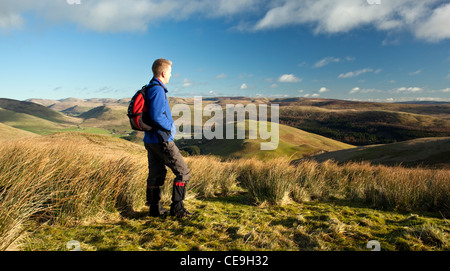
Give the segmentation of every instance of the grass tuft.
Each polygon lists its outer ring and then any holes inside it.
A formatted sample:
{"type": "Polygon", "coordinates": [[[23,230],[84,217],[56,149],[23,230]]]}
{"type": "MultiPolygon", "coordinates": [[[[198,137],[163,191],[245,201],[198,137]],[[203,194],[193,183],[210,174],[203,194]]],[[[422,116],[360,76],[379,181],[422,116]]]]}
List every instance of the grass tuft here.
{"type": "MultiPolygon", "coordinates": [[[[356,244],[361,248],[368,240],[389,235],[389,241],[382,243],[384,248],[394,250],[417,250],[448,249],[448,227],[425,223],[417,214],[395,220],[399,227],[388,232],[385,225],[395,223],[388,215],[333,206],[344,203],[397,212],[431,213],[444,219],[450,215],[450,175],[447,170],[377,166],[366,163],[349,163],[341,165],[331,161],[322,162],[304,161],[296,165],[283,158],[262,161],[257,159],[241,159],[224,162],[210,155],[186,158],[191,174],[187,201],[201,214],[184,223],[172,218],[142,222],[149,225],[138,225],[148,210],[144,208],[145,187],[148,171],[146,156],[142,146],[104,136],[70,133],[10,141],[0,147],[0,251],[17,247],[17,240],[23,240],[31,225],[48,225],[47,230],[87,227],[95,237],[82,242],[99,245],[95,238],[115,238],[107,233],[101,236],[89,225],[123,214],[115,228],[110,229],[117,237],[108,249],[117,249],[120,242],[124,249],[218,250],[298,250],[335,250],[348,246],[354,249],[356,244]],[[173,234],[182,235],[185,243],[167,242],[173,234]]],[[[165,204],[170,203],[172,176],[171,172],[167,177],[162,199],[165,204]]]]}

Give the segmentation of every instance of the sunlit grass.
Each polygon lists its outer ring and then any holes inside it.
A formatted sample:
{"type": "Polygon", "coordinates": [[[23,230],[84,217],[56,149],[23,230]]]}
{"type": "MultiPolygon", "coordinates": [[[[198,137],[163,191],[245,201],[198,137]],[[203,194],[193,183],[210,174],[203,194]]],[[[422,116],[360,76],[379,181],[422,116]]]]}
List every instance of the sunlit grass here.
{"type": "MultiPolygon", "coordinates": [[[[448,170],[375,166],[365,163],[349,163],[342,165],[329,161],[322,163],[307,161],[294,165],[284,158],[263,161],[256,159],[241,159],[224,162],[213,156],[187,157],[186,161],[191,171],[191,180],[188,186],[187,206],[198,214],[185,222],[171,218],[151,219],[145,215],[148,209],[144,205],[146,180],[148,172],[145,149],[141,146],[111,137],[76,133],[65,133],[42,137],[37,137],[9,142],[0,146],[0,250],[18,247],[25,249],[64,249],[63,241],[76,231],[83,235],[73,235],[88,248],[94,250],[108,249],[119,250],[185,250],[189,249],[208,250],[322,250],[359,249],[372,237],[384,242],[384,248],[395,250],[404,249],[435,250],[448,249],[448,222],[444,218],[449,216],[450,175],[448,170]],[[59,243],[41,244],[34,238],[45,239],[45,233],[54,236],[59,243]],[[407,213],[432,214],[437,219],[423,219],[419,216],[411,216],[407,213]],[[170,241],[173,234],[181,234],[181,241],[170,241]],[[390,212],[381,212],[373,209],[381,209],[390,212]],[[95,238],[103,238],[105,244],[95,238]],[[395,223],[395,230],[389,227],[395,223]]],[[[163,204],[170,204],[171,184],[174,177],[170,172],[167,177],[163,195],[163,204]]]]}

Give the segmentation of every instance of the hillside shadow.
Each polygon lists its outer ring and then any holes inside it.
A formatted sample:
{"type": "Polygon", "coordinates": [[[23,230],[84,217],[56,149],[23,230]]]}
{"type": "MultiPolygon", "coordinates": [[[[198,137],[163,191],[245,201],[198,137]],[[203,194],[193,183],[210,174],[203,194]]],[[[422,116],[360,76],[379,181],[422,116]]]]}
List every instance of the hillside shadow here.
{"type": "Polygon", "coordinates": [[[131,209],[128,209],[124,210],[120,210],[120,215],[122,218],[129,219],[143,219],[149,216],[149,211],[147,210],[142,210],[138,211],[131,209]]]}
{"type": "Polygon", "coordinates": [[[247,192],[241,192],[239,193],[234,195],[226,196],[210,197],[206,198],[202,198],[202,201],[211,202],[216,202],[227,203],[236,205],[255,206],[254,202],[250,197],[247,192]]]}

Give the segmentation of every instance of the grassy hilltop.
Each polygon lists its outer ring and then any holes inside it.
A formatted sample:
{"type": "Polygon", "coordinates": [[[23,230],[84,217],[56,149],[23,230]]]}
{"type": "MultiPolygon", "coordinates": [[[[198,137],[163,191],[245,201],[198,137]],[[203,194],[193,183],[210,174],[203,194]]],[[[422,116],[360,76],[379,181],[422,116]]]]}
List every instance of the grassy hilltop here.
{"type": "MultiPolygon", "coordinates": [[[[446,218],[449,214],[450,183],[448,170],[426,169],[410,169],[399,167],[373,166],[367,163],[350,163],[340,166],[332,162],[321,163],[308,161],[295,166],[285,159],[275,159],[264,161],[253,159],[242,159],[223,162],[211,155],[185,158],[192,172],[186,204],[196,215],[186,220],[178,220],[171,217],[152,219],[147,216],[148,207],[144,207],[144,190],[147,171],[145,151],[142,146],[112,137],[79,133],[61,133],[18,140],[0,146],[0,151],[5,154],[0,158],[0,198],[0,249],[47,250],[66,250],[65,244],[70,240],[79,240],[83,250],[367,250],[365,246],[369,240],[379,240],[382,250],[449,250],[449,229],[446,218]],[[172,235],[180,236],[173,240],[172,235]]],[[[164,204],[170,203],[170,186],[166,185],[163,195],[164,204]]],[[[166,181],[170,184],[173,175],[169,174],[166,181]]]]}
{"type": "MultiPolygon", "coordinates": [[[[424,167],[445,168],[450,169],[450,137],[446,137],[438,138],[422,138],[395,143],[366,146],[330,152],[313,156],[311,159],[321,162],[331,160],[342,163],[352,161],[356,162],[367,161],[373,164],[394,165],[400,165],[409,167],[426,166],[424,167]]],[[[301,161],[297,159],[295,162],[301,161]]]]}

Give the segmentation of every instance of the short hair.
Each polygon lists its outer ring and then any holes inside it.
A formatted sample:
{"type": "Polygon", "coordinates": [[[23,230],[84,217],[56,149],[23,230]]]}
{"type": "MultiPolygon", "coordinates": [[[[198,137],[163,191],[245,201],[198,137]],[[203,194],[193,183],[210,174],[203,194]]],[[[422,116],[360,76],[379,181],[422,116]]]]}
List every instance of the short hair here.
{"type": "Polygon", "coordinates": [[[152,71],[154,76],[160,76],[164,70],[165,71],[169,66],[172,66],[172,62],[171,61],[166,59],[161,58],[156,60],[155,60],[152,66],[152,71]]]}

